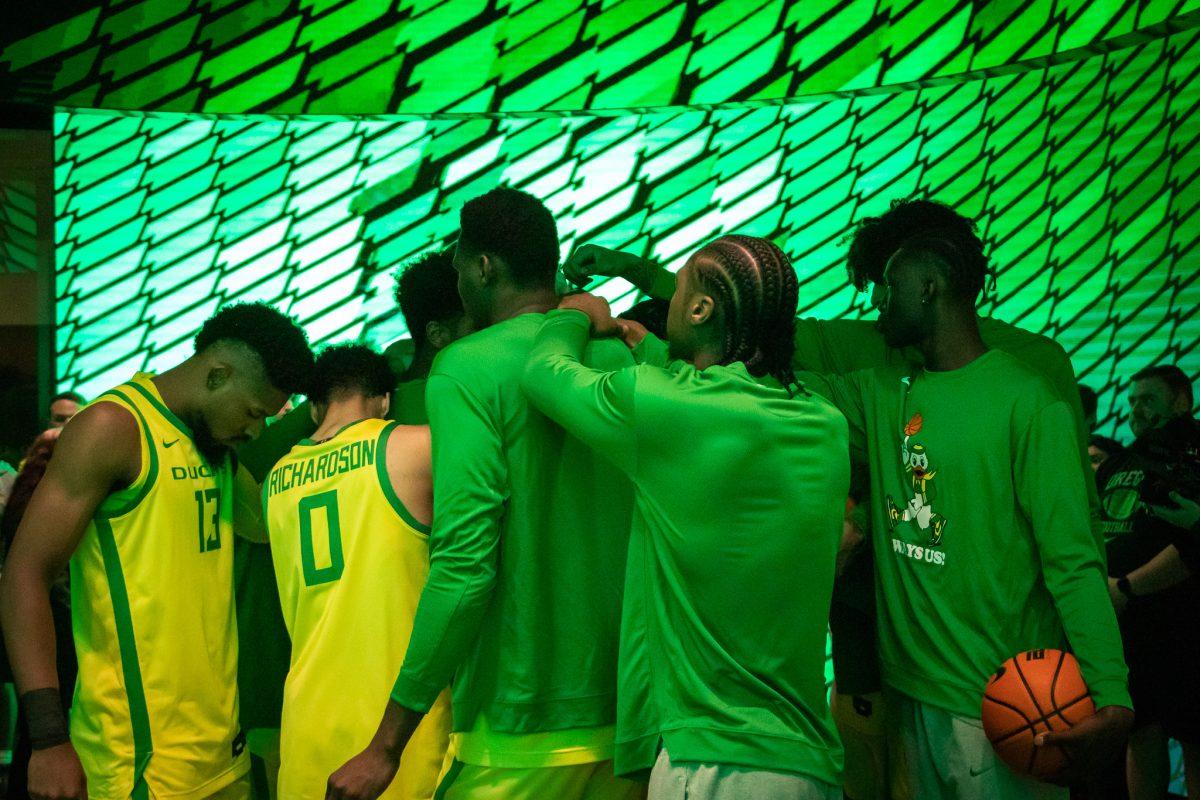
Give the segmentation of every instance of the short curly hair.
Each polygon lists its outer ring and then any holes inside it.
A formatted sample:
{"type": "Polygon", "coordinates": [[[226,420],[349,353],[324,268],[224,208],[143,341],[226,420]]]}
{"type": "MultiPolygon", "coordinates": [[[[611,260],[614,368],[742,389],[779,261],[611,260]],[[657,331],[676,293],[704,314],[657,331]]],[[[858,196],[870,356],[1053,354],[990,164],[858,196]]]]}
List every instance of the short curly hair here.
{"type": "Polygon", "coordinates": [[[524,287],[538,287],[553,286],[559,259],[559,244],[556,224],[550,212],[540,200],[525,192],[507,187],[498,187],[465,203],[460,214],[459,247],[473,254],[484,253],[493,254],[503,260],[516,283],[524,287]]]}
{"type": "Polygon", "coordinates": [[[317,404],[328,404],[337,393],[354,393],[369,397],[379,397],[393,391],[395,380],[387,358],[370,347],[362,344],[346,344],[324,347],[316,358],[308,398],[317,404]]]}
{"type": "Polygon", "coordinates": [[[400,309],[415,345],[421,348],[427,341],[426,325],[431,322],[446,322],[462,317],[465,313],[457,288],[457,276],[453,266],[453,249],[427,252],[409,262],[396,274],[395,299],[400,309]]]}
{"type": "Polygon", "coordinates": [[[974,222],[943,203],[919,198],[894,199],[888,211],[881,216],[861,218],[843,241],[849,240],[847,263],[850,280],[858,291],[864,291],[873,283],[882,283],[884,270],[890,258],[907,243],[919,240],[925,247],[935,240],[941,243],[935,250],[944,255],[951,272],[951,284],[964,296],[975,298],[983,289],[992,273],[974,222]]]}
{"type": "Polygon", "coordinates": [[[222,309],[204,323],[194,341],[195,352],[199,354],[220,342],[237,342],[247,347],[257,355],[260,360],[268,381],[273,387],[288,395],[305,392],[312,373],[314,360],[305,333],[293,320],[265,303],[234,303],[222,309]]]}

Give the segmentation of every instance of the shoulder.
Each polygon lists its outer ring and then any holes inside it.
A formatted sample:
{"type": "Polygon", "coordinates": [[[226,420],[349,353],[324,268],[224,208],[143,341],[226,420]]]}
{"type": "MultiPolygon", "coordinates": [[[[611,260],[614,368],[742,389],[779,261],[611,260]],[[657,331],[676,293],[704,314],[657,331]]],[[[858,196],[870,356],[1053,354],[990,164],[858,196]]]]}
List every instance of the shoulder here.
{"type": "Polygon", "coordinates": [[[1062,345],[1052,338],[1043,334],[1033,332],[991,317],[981,317],[979,323],[980,334],[986,344],[991,348],[1005,352],[1051,378],[1065,370],[1073,376],[1073,369],[1068,355],[1062,345]]]}
{"type": "Polygon", "coordinates": [[[616,338],[590,339],[583,355],[583,361],[586,365],[595,369],[613,371],[634,365],[635,361],[632,351],[622,340],[616,338]]]}
{"type": "Polygon", "coordinates": [[[523,316],[495,324],[455,341],[436,356],[431,369],[430,378],[447,377],[468,385],[479,382],[490,383],[507,380],[512,369],[522,368],[540,324],[539,315],[523,315],[523,316]]]}
{"type": "Polygon", "coordinates": [[[431,460],[431,438],[429,425],[406,425],[391,423],[382,430],[387,437],[385,457],[389,468],[393,470],[398,468],[402,471],[428,471],[431,460]]]}
{"type": "Polygon", "coordinates": [[[133,412],[122,404],[103,396],[75,415],[64,427],[56,445],[51,467],[64,468],[73,473],[109,478],[116,477],[129,477],[137,472],[141,460],[140,428],[133,412]]]}

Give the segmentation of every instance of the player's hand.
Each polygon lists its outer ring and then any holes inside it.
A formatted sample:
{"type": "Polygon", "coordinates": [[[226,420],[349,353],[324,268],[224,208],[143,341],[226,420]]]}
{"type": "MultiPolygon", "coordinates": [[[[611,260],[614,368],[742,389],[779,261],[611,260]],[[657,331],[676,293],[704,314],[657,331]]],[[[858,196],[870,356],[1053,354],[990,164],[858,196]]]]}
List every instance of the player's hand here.
{"type": "Polygon", "coordinates": [[[394,778],[400,761],[374,742],[331,775],[327,783],[326,800],[376,800],[388,787],[394,778]]]}
{"type": "Polygon", "coordinates": [[[1120,758],[1125,748],[1134,717],[1132,709],[1119,706],[1105,706],[1066,731],[1039,734],[1035,739],[1035,746],[1058,746],[1064,749],[1069,758],[1069,767],[1052,782],[1065,786],[1079,784],[1088,776],[1097,774],[1115,759],[1120,758]]]}
{"type": "Polygon", "coordinates": [[[630,349],[635,349],[649,333],[648,329],[640,323],[632,320],[618,319],[615,322],[620,330],[619,336],[630,349]]]}
{"type": "Polygon", "coordinates": [[[621,330],[617,322],[612,316],[608,302],[604,299],[588,293],[578,293],[564,296],[559,305],[559,309],[572,309],[581,311],[587,315],[591,323],[591,332],[594,337],[606,337],[617,336],[621,334],[621,330]]]}
{"type": "Polygon", "coordinates": [[[27,778],[28,793],[35,800],[87,800],[86,779],[77,754],[72,745],[68,742],[57,746],[33,751],[29,759],[27,778]]]}
{"type": "Polygon", "coordinates": [[[1183,496],[1177,492],[1171,492],[1170,497],[1175,503],[1176,507],[1149,505],[1152,513],[1170,524],[1186,529],[1190,529],[1200,523],[1200,504],[1183,496]]]}
{"type": "Polygon", "coordinates": [[[576,249],[563,265],[562,272],[569,281],[579,287],[586,287],[593,276],[618,277],[623,278],[640,287],[640,282],[645,278],[647,262],[639,256],[591,244],[584,244],[576,249]]]}
{"type": "Polygon", "coordinates": [[[1112,577],[1108,577],[1108,589],[1111,601],[1117,615],[1123,614],[1127,607],[1129,599],[1118,587],[1118,580],[1112,577]]]}

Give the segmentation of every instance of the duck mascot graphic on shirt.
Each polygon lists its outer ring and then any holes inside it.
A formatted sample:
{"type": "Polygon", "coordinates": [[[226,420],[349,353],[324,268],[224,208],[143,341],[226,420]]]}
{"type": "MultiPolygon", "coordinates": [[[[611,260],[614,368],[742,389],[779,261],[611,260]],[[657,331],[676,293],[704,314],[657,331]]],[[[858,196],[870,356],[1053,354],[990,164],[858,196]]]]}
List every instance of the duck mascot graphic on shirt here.
{"type": "Polygon", "coordinates": [[[918,528],[929,533],[930,538],[928,543],[931,547],[940,545],[947,520],[933,509],[933,502],[937,496],[934,480],[938,470],[931,470],[929,456],[922,444],[910,441],[922,430],[923,419],[920,413],[915,413],[905,426],[902,447],[902,458],[905,470],[909,477],[912,497],[900,508],[889,494],[886,500],[890,530],[900,522],[915,522],[918,528]]]}

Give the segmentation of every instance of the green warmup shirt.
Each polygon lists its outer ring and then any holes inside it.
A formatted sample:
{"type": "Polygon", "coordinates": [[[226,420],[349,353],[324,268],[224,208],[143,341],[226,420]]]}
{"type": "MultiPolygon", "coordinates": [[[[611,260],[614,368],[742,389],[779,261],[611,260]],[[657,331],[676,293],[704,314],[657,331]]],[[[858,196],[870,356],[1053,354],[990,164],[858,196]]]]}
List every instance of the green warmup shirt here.
{"type": "Polygon", "coordinates": [[[665,364],[662,343],[650,337],[639,348],[649,362],[617,371],[599,371],[580,362],[589,340],[589,319],[575,310],[547,314],[522,383],[532,403],[629,474],[635,486],[635,508],[622,623],[616,770],[620,775],[652,767],[661,740],[673,759],[804,774],[834,785],[840,781],[841,746],[829,712],[824,678],[826,627],[849,478],[848,435],[845,420],[829,402],[800,388],[793,397],[774,378],[754,378],[741,363],[698,369],[680,360],[665,364]]]}
{"type": "Polygon", "coordinates": [[[872,534],[876,563],[880,660],[884,682],[913,699],[978,719],[984,686],[995,669],[1009,657],[1029,649],[1070,647],[1078,659],[1097,706],[1130,704],[1120,638],[1107,590],[1103,554],[1091,530],[1086,493],[1074,476],[1079,467],[1072,410],[1039,374],[1006,352],[990,350],[963,368],[942,373],[894,366],[826,378],[829,395],[849,420],[853,448],[867,452],[871,475],[872,534]]]}
{"type": "MultiPolygon", "coordinates": [[[[617,649],[627,546],[632,514],[632,484],[584,444],[529,406],[519,383],[544,314],[527,314],[498,323],[454,343],[437,355],[425,392],[433,445],[434,523],[430,539],[430,573],[416,613],[410,644],[391,697],[403,707],[425,711],[445,685],[452,684],[454,731],[499,734],[529,734],[610,726],[615,722],[617,649]]],[[[618,340],[591,344],[584,360],[600,369],[614,370],[634,363],[629,350],[618,340]]],[[[589,761],[611,758],[611,729],[602,754],[593,749],[589,761]]],[[[479,760],[499,766],[519,766],[512,762],[498,763],[486,753],[479,760]]],[[[472,740],[467,749],[485,750],[472,740]]],[[[570,744],[559,740],[550,750],[570,744]]]]}

